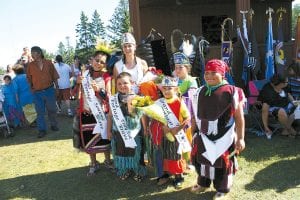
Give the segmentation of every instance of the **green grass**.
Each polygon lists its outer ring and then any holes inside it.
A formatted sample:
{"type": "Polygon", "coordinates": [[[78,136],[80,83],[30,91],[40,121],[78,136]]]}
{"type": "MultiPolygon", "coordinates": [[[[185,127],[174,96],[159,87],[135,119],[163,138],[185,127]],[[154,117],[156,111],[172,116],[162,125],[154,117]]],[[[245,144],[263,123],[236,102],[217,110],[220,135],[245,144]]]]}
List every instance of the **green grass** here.
{"type": "MultiPolygon", "coordinates": [[[[72,144],[72,119],[60,115],[60,132],[49,132],[45,138],[38,139],[36,130],[32,129],[22,130],[15,130],[16,136],[12,138],[5,139],[0,136],[0,200],[11,199],[88,199],[198,199],[211,199],[215,193],[213,189],[205,194],[195,195],[190,193],[189,189],[196,181],[196,174],[194,173],[188,175],[185,179],[184,188],[178,191],[173,188],[171,184],[166,186],[157,186],[153,176],[153,169],[148,168],[149,174],[147,178],[141,183],[137,183],[131,179],[125,181],[120,181],[116,175],[106,169],[102,165],[100,171],[93,177],[86,176],[89,159],[85,153],[80,153],[73,149],[72,144]]],[[[234,185],[228,199],[275,200],[300,199],[300,138],[294,139],[282,137],[276,135],[270,142],[263,137],[257,137],[253,135],[247,135],[246,140],[246,149],[239,157],[239,170],[234,179],[234,185]]],[[[98,155],[98,160],[102,163],[104,159],[102,155],[98,155]]]]}

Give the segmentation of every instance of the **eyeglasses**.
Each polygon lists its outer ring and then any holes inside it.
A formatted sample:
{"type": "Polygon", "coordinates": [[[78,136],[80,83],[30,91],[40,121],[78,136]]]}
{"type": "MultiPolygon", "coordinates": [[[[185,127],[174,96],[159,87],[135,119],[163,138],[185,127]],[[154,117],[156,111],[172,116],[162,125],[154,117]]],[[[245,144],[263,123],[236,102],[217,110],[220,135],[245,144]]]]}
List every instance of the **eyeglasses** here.
{"type": "Polygon", "coordinates": [[[103,64],[102,65],[107,63],[103,61],[98,59],[95,59],[95,62],[99,64],[103,64]]]}

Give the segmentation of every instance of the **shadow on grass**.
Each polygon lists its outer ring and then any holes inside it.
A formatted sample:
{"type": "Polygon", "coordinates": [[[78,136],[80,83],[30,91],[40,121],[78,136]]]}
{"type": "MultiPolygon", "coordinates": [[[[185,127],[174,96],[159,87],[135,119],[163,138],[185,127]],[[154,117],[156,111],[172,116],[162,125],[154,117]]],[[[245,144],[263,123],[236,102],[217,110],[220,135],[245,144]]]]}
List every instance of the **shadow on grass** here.
{"type": "Polygon", "coordinates": [[[277,156],[281,158],[284,158],[292,156],[296,156],[298,155],[300,151],[300,147],[299,143],[300,138],[299,135],[296,139],[294,138],[290,138],[285,136],[281,136],[277,134],[273,136],[272,140],[267,140],[265,136],[259,137],[252,134],[246,134],[246,149],[242,152],[241,157],[243,157],[248,161],[257,162],[270,159],[272,157],[277,156]]]}
{"type": "Polygon", "coordinates": [[[299,184],[300,186],[300,174],[298,170],[299,170],[300,162],[300,158],[296,158],[298,159],[289,160],[285,160],[274,163],[266,167],[257,173],[256,173],[254,177],[254,181],[253,181],[245,186],[246,190],[258,191],[262,191],[268,189],[273,189],[280,193],[285,191],[289,189],[296,188],[300,189],[299,184]]]}
{"type": "Polygon", "coordinates": [[[48,126],[49,130],[47,130],[47,134],[45,137],[41,138],[37,138],[38,134],[38,132],[37,128],[22,128],[14,129],[15,136],[14,137],[4,138],[1,134],[0,141],[0,146],[5,146],[23,144],[36,142],[45,141],[50,141],[68,139],[72,138],[72,132],[73,118],[68,117],[64,116],[59,116],[57,117],[58,125],[60,130],[58,132],[54,132],[50,130],[50,125],[48,126]]]}
{"type": "Polygon", "coordinates": [[[186,188],[179,191],[174,189],[171,185],[162,187],[156,186],[156,181],[154,180],[145,179],[142,183],[138,183],[130,178],[126,181],[122,181],[115,175],[105,169],[102,165],[100,170],[94,177],[86,177],[87,168],[83,167],[70,169],[63,171],[59,171],[47,173],[23,176],[19,177],[2,180],[0,180],[0,196],[2,200],[5,199],[24,198],[28,199],[73,199],[71,200],[80,199],[161,199],[211,199],[215,192],[210,192],[203,194],[197,195],[189,193],[189,188],[186,188]]]}

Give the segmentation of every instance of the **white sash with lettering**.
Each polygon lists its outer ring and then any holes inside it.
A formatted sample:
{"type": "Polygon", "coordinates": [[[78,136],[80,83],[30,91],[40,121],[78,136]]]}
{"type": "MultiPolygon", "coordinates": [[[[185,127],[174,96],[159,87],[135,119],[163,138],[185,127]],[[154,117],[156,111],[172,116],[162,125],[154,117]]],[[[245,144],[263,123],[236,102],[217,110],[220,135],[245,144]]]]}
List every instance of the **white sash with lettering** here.
{"type": "MultiPolygon", "coordinates": [[[[235,129],[235,123],[233,122],[230,129],[226,132],[224,136],[223,136],[217,140],[213,141],[209,140],[207,136],[203,133],[201,131],[201,120],[197,118],[198,108],[198,99],[200,92],[201,91],[203,87],[200,87],[196,92],[193,97],[192,103],[193,105],[193,110],[197,126],[199,130],[199,134],[201,137],[204,144],[206,150],[202,155],[208,160],[209,160],[213,166],[215,162],[232,144],[235,136],[235,132],[234,127],[235,129]]],[[[215,126],[215,121],[209,121],[209,130],[211,129],[210,126],[215,126]]],[[[211,132],[217,131],[217,127],[216,130],[215,130],[211,132]]]]}
{"type": "Polygon", "coordinates": [[[93,134],[95,134],[100,133],[102,138],[105,139],[107,139],[107,120],[100,103],[95,95],[95,92],[91,86],[90,75],[89,71],[87,69],[83,75],[84,78],[82,80],[82,85],[84,92],[84,94],[86,97],[87,102],[94,117],[96,121],[96,125],[93,130],[93,134]]]}
{"type": "MultiPolygon", "coordinates": [[[[165,99],[162,98],[156,101],[156,102],[162,109],[167,122],[169,128],[173,128],[179,126],[180,126],[180,124],[177,118],[174,113],[173,113],[165,100],[165,99]]],[[[182,153],[191,151],[191,146],[188,140],[184,131],[182,130],[180,130],[175,136],[179,144],[179,146],[177,150],[177,153],[181,155],[182,153]]],[[[181,103],[183,103],[182,101],[181,103]]]]}
{"type": "Polygon", "coordinates": [[[112,114],[112,116],[119,132],[124,142],[126,148],[135,148],[137,145],[134,139],[134,138],[137,134],[139,131],[140,130],[131,131],[128,129],[125,118],[121,110],[118,100],[118,93],[115,95],[110,97],[110,107],[112,114]]]}

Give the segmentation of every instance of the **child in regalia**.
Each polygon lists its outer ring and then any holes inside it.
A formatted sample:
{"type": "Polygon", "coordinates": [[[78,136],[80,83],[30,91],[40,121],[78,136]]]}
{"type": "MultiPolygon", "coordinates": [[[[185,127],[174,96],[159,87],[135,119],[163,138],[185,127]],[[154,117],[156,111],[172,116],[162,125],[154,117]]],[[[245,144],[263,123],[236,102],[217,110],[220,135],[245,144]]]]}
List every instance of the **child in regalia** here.
{"type": "Polygon", "coordinates": [[[147,126],[146,119],[141,112],[137,111],[131,104],[131,100],[134,96],[132,89],[133,80],[130,74],[126,72],[121,72],[116,78],[116,87],[118,92],[113,96],[111,96],[109,101],[110,109],[108,116],[108,121],[107,125],[108,131],[108,136],[111,140],[112,144],[112,149],[114,160],[114,165],[116,169],[117,173],[121,180],[125,180],[133,174],[133,179],[138,182],[141,182],[143,177],[146,175],[146,170],[144,161],[144,157],[142,149],[142,145],[143,135],[142,130],[147,131],[147,126]]]}
{"type": "Polygon", "coordinates": [[[198,174],[197,184],[192,187],[191,191],[195,193],[203,192],[207,190],[212,182],[217,192],[213,199],[224,199],[226,195],[230,190],[232,183],[233,175],[236,171],[237,165],[235,154],[237,154],[245,148],[244,135],[244,117],[243,113],[244,97],[243,91],[239,88],[231,85],[224,79],[228,66],[223,60],[214,59],[207,62],[205,69],[204,77],[206,85],[198,89],[194,95],[192,103],[193,107],[192,129],[195,134],[193,138],[192,157],[192,161],[198,174]]]}
{"type": "Polygon", "coordinates": [[[157,173],[158,177],[157,182],[158,185],[162,185],[168,182],[170,176],[174,175],[174,179],[173,183],[175,188],[178,189],[182,187],[183,180],[182,174],[185,170],[186,164],[182,156],[182,152],[189,152],[191,148],[183,129],[188,123],[190,119],[190,115],[188,110],[185,104],[177,95],[178,91],[177,82],[174,78],[165,76],[162,81],[159,87],[163,94],[163,98],[158,99],[155,103],[159,106],[157,107],[162,109],[163,116],[167,122],[165,125],[156,123],[151,125],[150,129],[151,129],[152,140],[154,148],[154,152],[153,153],[155,158],[153,163],[156,168],[157,173]]]}
{"type": "Polygon", "coordinates": [[[90,166],[88,171],[87,176],[92,176],[99,170],[100,166],[99,162],[96,159],[96,153],[104,153],[105,157],[104,165],[108,168],[113,169],[112,162],[110,158],[110,142],[107,137],[107,130],[106,128],[107,124],[106,117],[109,108],[108,103],[108,99],[110,95],[111,87],[111,78],[109,74],[106,70],[106,64],[110,56],[106,52],[100,51],[95,51],[92,61],[92,68],[84,71],[82,75],[78,77],[77,82],[79,84],[81,84],[81,93],[80,104],[79,108],[81,128],[83,132],[83,136],[85,141],[85,145],[84,150],[89,154],[90,158],[90,166]]]}

